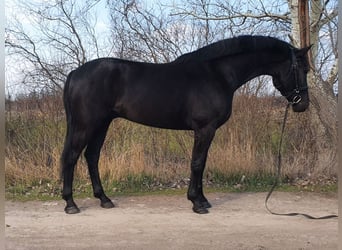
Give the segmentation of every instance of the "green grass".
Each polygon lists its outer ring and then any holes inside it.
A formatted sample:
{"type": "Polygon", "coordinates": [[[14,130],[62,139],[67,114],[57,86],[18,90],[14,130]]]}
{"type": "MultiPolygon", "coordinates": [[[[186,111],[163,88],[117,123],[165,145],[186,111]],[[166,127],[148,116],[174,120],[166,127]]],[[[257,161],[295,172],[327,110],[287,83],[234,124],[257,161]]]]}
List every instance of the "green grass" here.
{"type": "MultiPolygon", "coordinates": [[[[148,195],[182,195],[187,193],[187,185],[183,185],[177,188],[172,188],[170,183],[164,183],[151,176],[142,174],[136,176],[130,175],[120,181],[103,181],[103,185],[107,195],[111,197],[115,196],[148,195]]],[[[217,173],[213,173],[211,181],[205,180],[204,193],[219,192],[268,192],[274,181],[274,177],[268,174],[260,175],[253,175],[247,176],[240,174],[228,175],[224,175],[217,173]]],[[[19,201],[38,200],[44,201],[51,200],[57,200],[61,199],[61,183],[57,182],[51,182],[45,181],[32,185],[17,183],[15,186],[6,186],[6,199],[19,201]]],[[[331,194],[337,193],[337,183],[310,185],[304,186],[283,182],[276,188],[277,191],[288,192],[311,192],[331,194]]],[[[80,198],[93,197],[92,184],[88,181],[81,181],[75,180],[74,185],[74,198],[80,198]]]]}

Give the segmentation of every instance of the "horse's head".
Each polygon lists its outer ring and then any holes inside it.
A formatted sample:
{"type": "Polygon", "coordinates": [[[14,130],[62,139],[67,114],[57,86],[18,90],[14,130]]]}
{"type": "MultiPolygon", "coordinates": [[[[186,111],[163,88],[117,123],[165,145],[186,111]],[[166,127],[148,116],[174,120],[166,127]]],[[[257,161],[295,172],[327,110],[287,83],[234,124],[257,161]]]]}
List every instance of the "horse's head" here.
{"type": "Polygon", "coordinates": [[[309,99],[307,81],[307,74],[309,71],[309,66],[307,57],[307,53],[311,47],[311,46],[301,49],[290,47],[290,54],[289,59],[285,61],[279,66],[275,75],[273,75],[273,84],[281,93],[291,104],[294,112],[303,112],[308,108],[309,104],[309,99]]]}

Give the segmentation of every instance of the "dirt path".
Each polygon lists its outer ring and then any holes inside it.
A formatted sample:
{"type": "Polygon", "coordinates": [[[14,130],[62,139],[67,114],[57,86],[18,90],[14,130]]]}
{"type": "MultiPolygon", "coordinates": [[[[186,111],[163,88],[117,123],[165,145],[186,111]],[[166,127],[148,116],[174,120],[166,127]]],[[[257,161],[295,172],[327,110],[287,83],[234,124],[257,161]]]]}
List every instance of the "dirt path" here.
{"type": "MultiPolygon", "coordinates": [[[[319,221],[309,220],[302,217],[284,217],[271,215],[267,213],[264,207],[265,193],[213,193],[207,195],[213,206],[209,214],[203,215],[194,214],[191,210],[191,205],[183,195],[173,196],[159,196],[123,197],[114,200],[116,208],[107,210],[100,208],[97,200],[93,199],[76,200],[82,212],[76,215],[66,215],[63,210],[65,203],[61,201],[47,202],[6,202],[5,214],[6,226],[6,249],[45,249],[180,249],[259,249],[316,249],[337,249],[337,219],[332,219],[319,221]]],[[[337,212],[337,197],[328,197],[317,194],[305,193],[277,193],[270,199],[270,207],[279,212],[304,212],[319,216],[337,212]]]]}

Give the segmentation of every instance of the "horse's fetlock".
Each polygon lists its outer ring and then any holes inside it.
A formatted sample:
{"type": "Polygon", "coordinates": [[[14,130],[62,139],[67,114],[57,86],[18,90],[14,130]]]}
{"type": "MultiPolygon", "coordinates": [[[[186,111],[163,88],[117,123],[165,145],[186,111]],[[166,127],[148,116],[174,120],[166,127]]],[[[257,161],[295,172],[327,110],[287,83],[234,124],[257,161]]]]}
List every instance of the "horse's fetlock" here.
{"type": "Polygon", "coordinates": [[[104,191],[101,189],[94,191],[94,193],[93,193],[95,198],[97,198],[101,199],[104,195],[104,191]]]}
{"type": "Polygon", "coordinates": [[[189,190],[187,194],[187,196],[188,200],[193,201],[197,200],[198,198],[198,193],[194,190],[189,190]]]}

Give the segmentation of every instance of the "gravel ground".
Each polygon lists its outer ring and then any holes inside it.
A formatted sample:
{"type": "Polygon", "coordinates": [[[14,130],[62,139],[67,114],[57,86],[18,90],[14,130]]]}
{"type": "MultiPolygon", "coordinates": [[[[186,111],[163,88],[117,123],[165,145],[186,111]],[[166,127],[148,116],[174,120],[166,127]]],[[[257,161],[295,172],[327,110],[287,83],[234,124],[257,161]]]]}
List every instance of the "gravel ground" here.
{"type": "MultiPolygon", "coordinates": [[[[39,201],[23,202],[6,201],[5,206],[6,236],[6,249],[42,249],[46,250],[67,249],[194,249],[247,249],[286,249],[325,249],[337,249],[338,219],[320,220],[309,220],[303,217],[286,217],[271,215],[264,209],[264,200],[267,193],[212,193],[207,195],[213,206],[209,214],[199,215],[192,212],[191,205],[184,195],[175,195],[169,196],[153,195],[134,197],[121,197],[112,199],[117,207],[110,209],[104,209],[99,206],[99,201],[92,198],[76,200],[82,212],[75,215],[68,215],[63,212],[64,204],[63,200],[44,202],[39,201]]],[[[337,195],[329,196],[311,193],[288,193],[276,192],[270,201],[270,207],[278,212],[303,212],[318,216],[337,212],[338,206],[337,195]]]]}

